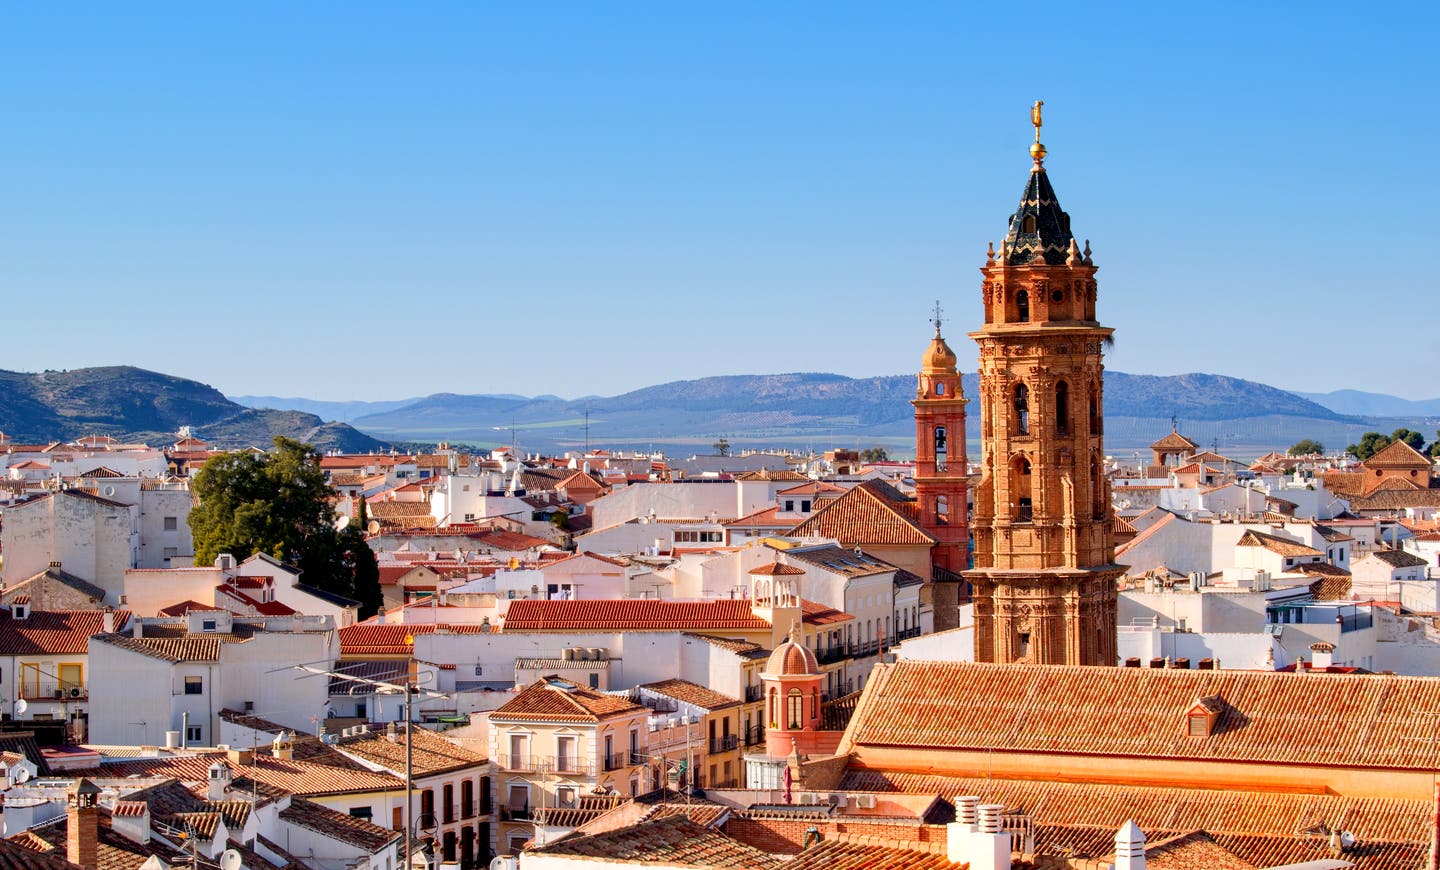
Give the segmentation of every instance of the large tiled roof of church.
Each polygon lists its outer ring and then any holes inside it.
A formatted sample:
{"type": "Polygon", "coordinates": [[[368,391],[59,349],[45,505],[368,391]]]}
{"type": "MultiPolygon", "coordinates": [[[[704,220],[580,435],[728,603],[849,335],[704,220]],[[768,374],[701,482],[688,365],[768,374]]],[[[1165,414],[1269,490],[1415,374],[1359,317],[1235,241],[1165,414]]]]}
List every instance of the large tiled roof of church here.
{"type": "Polygon", "coordinates": [[[535,849],[535,853],[574,856],[614,862],[662,864],[668,866],[688,866],[766,870],[780,866],[780,862],[768,854],[691,820],[686,815],[673,815],[600,834],[569,838],[535,849]]]}
{"type": "Polygon", "coordinates": [[[1323,555],[1320,551],[1308,546],[1292,540],[1262,533],[1249,529],[1237,542],[1235,546],[1240,547],[1260,547],[1282,556],[1291,557],[1306,557],[1323,555]]]}
{"type": "Polygon", "coordinates": [[[612,716],[632,714],[646,709],[621,696],[607,694],[555,677],[548,677],[536,681],[491,714],[492,720],[523,721],[595,722],[612,716]]]}
{"type": "Polygon", "coordinates": [[[1178,450],[1193,451],[1198,448],[1198,444],[1177,431],[1173,431],[1150,445],[1151,450],[1173,451],[1178,450]]]}
{"type": "Polygon", "coordinates": [[[1024,265],[1033,263],[1037,253],[1043,252],[1044,262],[1051,265],[1065,264],[1070,245],[1075,240],[1070,228],[1070,216],[1061,209],[1055,192],[1044,169],[1038,166],[1030,175],[1017,210],[1011,217],[1005,238],[1005,248],[1009,253],[1007,265],[1024,265]],[[1024,233],[1026,218],[1034,218],[1034,230],[1024,233]]]}
{"type": "Polygon", "coordinates": [[[1432,461],[1404,441],[1394,441],[1361,463],[1369,468],[1428,469],[1432,467],[1432,461]]]}
{"type": "Polygon", "coordinates": [[[1349,857],[1360,870],[1413,870],[1430,838],[1432,808],[1428,801],[1349,797],[1332,795],[1136,786],[1113,784],[955,777],[851,769],[842,777],[838,791],[873,792],[896,791],[921,794],[976,795],[984,802],[1024,808],[1036,825],[1036,853],[1052,855],[1069,853],[1078,857],[1101,858],[1113,853],[1115,830],[1131,818],[1155,842],[1170,832],[1180,833],[1203,829],[1227,849],[1258,867],[1273,867],[1303,861],[1326,848],[1328,828],[1342,826],[1369,847],[1349,857]],[[1083,836],[1087,828],[1095,832],[1093,837],[1083,836]]]}
{"type": "Polygon", "coordinates": [[[790,530],[789,534],[796,537],[815,536],[834,538],[846,546],[863,545],[934,544],[935,540],[919,526],[915,519],[915,505],[892,487],[879,481],[866,481],[834,500],[790,530]]]}
{"type": "MultiPolygon", "coordinates": [[[[0,612],[0,655],[87,654],[89,646],[89,638],[103,630],[104,615],[100,610],[31,611],[26,619],[16,619],[9,610],[0,612]]],[[[129,611],[118,611],[113,614],[115,626],[123,626],[130,616],[129,611]]]]}
{"type": "Polygon", "coordinates": [[[876,666],[844,740],[858,747],[922,747],[943,753],[947,750],[1005,751],[1162,759],[1328,765],[1381,769],[1432,770],[1431,719],[1425,711],[1440,709],[1440,680],[1419,677],[1335,675],[1316,680],[1271,672],[1041,666],[1018,668],[984,663],[902,662],[876,666]],[[1190,737],[1183,726],[1196,698],[1219,695],[1225,706],[1209,737],[1190,737]]]}

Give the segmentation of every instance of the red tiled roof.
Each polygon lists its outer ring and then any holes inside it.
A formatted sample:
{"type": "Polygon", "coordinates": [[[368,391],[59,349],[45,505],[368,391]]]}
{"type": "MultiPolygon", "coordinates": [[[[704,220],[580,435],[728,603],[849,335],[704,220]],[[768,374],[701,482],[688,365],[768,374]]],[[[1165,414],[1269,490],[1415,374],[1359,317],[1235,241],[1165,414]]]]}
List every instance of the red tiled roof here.
{"type": "Polygon", "coordinates": [[[1237,541],[1236,546],[1253,547],[1259,547],[1282,556],[1297,557],[1319,556],[1323,554],[1319,551],[1296,541],[1262,533],[1253,530],[1249,530],[1237,541]]]}
{"type": "Polygon", "coordinates": [[[695,683],[681,679],[670,679],[646,684],[642,687],[662,695],[708,710],[728,709],[741,703],[738,699],[727,696],[695,683]]]}
{"type": "MultiPolygon", "coordinates": [[[[96,610],[31,611],[27,619],[15,619],[9,611],[0,610],[0,655],[88,654],[89,638],[103,631],[104,612],[96,610]]],[[[118,628],[124,626],[130,616],[129,611],[115,611],[114,625],[118,628]]]]}
{"type": "Polygon", "coordinates": [[[1433,467],[1431,460],[1403,441],[1394,441],[1376,453],[1366,460],[1362,464],[1369,468],[1429,469],[1433,467]]]}
{"type": "MultiPolygon", "coordinates": [[[[301,796],[317,796],[380,791],[403,791],[403,780],[389,774],[299,760],[282,760],[258,751],[252,764],[243,765],[230,764],[236,776],[252,778],[260,783],[301,796]]],[[[137,759],[102,764],[99,768],[69,772],[73,775],[108,778],[122,778],[131,776],[172,777],[188,783],[208,782],[208,767],[217,760],[228,763],[226,753],[198,753],[193,755],[137,759]]]]}
{"type": "MultiPolygon", "coordinates": [[[[379,624],[366,622],[355,624],[339,629],[342,655],[350,656],[369,655],[406,655],[412,650],[412,646],[405,643],[405,637],[433,633],[437,626],[430,624],[379,624]]],[[[452,634],[483,634],[481,625],[466,625],[459,624],[443,626],[452,634]]]]}
{"type": "Polygon", "coordinates": [[[915,505],[891,486],[877,481],[866,481],[835,499],[792,529],[789,534],[801,537],[815,535],[836,539],[845,546],[872,544],[889,545],[899,544],[932,545],[936,541],[915,522],[915,505]]]}
{"type": "Polygon", "coordinates": [[[760,850],[692,821],[685,815],[672,815],[630,827],[590,836],[573,837],[534,849],[538,853],[593,858],[603,862],[652,863],[674,866],[756,868],[766,870],[780,866],[780,862],[760,850]]]}
{"type": "Polygon", "coordinates": [[[535,682],[491,714],[491,720],[596,721],[611,716],[635,713],[645,709],[622,696],[610,695],[557,678],[545,678],[535,682]]]}
{"type": "Polygon", "coordinates": [[[925,747],[932,750],[995,750],[1063,754],[1337,766],[1382,769],[1433,769],[1432,721],[1423,711],[1440,709],[1440,680],[1418,677],[1332,675],[1322,680],[1272,672],[1034,666],[1020,668],[988,664],[903,661],[875,667],[846,737],[858,747],[925,747]],[[1217,694],[1226,705],[1211,735],[1203,738],[1188,737],[1182,722],[1196,699],[1217,694]]]}

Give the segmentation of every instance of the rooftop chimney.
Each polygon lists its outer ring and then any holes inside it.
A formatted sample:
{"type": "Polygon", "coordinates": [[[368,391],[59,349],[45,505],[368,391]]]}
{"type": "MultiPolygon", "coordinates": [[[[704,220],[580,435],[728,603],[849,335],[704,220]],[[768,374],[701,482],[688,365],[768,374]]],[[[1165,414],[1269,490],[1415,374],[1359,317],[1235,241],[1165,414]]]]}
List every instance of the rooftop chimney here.
{"type": "Polygon", "coordinates": [[[1115,835],[1115,870],[1146,870],[1145,846],[1146,842],[1144,834],[1132,820],[1128,820],[1115,835]]]}
{"type": "Polygon", "coordinates": [[[102,616],[102,631],[107,634],[115,632],[115,615],[113,610],[107,607],[102,616]]]}
{"type": "Polygon", "coordinates": [[[998,804],[978,805],[978,830],[968,837],[968,862],[972,870],[1011,870],[1011,833],[1003,828],[1002,816],[1005,806],[998,804]]]}
{"type": "Polygon", "coordinates": [[[1310,646],[1312,657],[1310,665],[1312,669],[1322,670],[1333,667],[1333,658],[1335,646],[1327,642],[1317,642],[1310,646]]]}
{"type": "Polygon", "coordinates": [[[97,799],[101,790],[87,778],[82,778],[67,792],[67,826],[66,859],[89,870],[98,870],[98,814],[97,799]]]}

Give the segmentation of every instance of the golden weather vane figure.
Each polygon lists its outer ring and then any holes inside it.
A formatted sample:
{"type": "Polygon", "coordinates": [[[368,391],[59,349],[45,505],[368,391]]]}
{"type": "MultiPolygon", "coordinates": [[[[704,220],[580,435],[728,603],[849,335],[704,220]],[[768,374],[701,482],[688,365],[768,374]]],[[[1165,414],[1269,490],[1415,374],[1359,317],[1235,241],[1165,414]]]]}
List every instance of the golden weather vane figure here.
{"type": "Polygon", "coordinates": [[[1043,100],[1038,100],[1032,105],[1031,116],[1032,123],[1035,129],[1035,140],[1030,149],[1030,153],[1035,162],[1037,167],[1041,165],[1046,154],[1046,150],[1040,139],[1041,128],[1043,123],[1042,114],[1043,100]]]}

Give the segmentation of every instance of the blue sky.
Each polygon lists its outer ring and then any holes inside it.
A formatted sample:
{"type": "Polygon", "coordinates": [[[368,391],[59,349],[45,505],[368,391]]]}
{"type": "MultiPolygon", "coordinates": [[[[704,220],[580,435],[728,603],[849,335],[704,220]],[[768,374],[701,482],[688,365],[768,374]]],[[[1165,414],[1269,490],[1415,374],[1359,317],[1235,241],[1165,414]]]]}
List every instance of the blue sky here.
{"type": "Polygon", "coordinates": [[[1440,342],[1433,337],[1437,211],[1434,5],[1370,12],[1355,4],[1025,4],[669,3],[12,4],[0,16],[0,283],[11,325],[0,345],[0,368],[27,370],[127,363],[202,380],[227,392],[346,399],[395,398],[438,391],[611,394],[657,382],[716,374],[825,370],[858,376],[913,372],[929,337],[928,310],[940,298],[962,366],[973,371],[982,253],[1000,235],[1028,176],[1029,103],[1044,98],[1050,176],[1079,236],[1091,239],[1100,273],[1100,320],[1118,331],[1109,367],[1134,373],[1218,372],[1301,390],[1366,389],[1418,398],[1434,397],[1440,342]]]}

